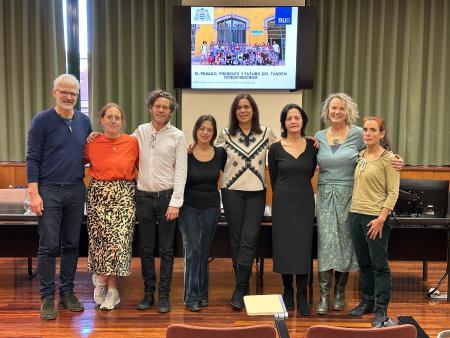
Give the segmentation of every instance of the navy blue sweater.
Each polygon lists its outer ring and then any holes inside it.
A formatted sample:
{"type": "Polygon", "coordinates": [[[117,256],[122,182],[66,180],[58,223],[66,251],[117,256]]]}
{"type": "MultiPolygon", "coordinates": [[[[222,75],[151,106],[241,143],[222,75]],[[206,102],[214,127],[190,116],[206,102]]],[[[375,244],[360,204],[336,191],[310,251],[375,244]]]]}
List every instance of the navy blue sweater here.
{"type": "Polygon", "coordinates": [[[77,111],[74,112],[73,119],[70,126],[59,116],[54,108],[37,113],[32,121],[28,136],[27,153],[26,157],[27,171],[27,178],[29,183],[39,183],[39,185],[64,184],[77,184],[81,183],[84,176],[84,162],[83,158],[85,141],[87,137],[92,130],[92,126],[88,117],[77,111]]]}

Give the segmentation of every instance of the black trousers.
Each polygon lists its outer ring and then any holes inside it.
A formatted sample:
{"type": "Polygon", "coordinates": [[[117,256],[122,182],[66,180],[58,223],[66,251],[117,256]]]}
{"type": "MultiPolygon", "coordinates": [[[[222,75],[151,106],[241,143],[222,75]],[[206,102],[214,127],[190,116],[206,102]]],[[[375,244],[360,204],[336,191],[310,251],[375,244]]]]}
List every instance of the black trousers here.
{"type": "Polygon", "coordinates": [[[387,257],[387,253],[390,230],[390,218],[388,217],[383,225],[382,234],[382,238],[376,237],[373,241],[367,234],[368,229],[367,224],[377,217],[375,216],[349,212],[349,221],[352,239],[360,269],[359,276],[360,288],[362,295],[362,299],[367,302],[375,302],[377,307],[386,311],[390,300],[392,285],[391,273],[387,257]]]}
{"type": "Polygon", "coordinates": [[[242,191],[238,190],[222,189],[222,200],[229,228],[229,238],[233,265],[252,265],[256,250],[259,234],[264,213],[266,190],[256,191],[242,191]]]}
{"type": "Polygon", "coordinates": [[[159,247],[159,252],[161,260],[160,269],[160,281],[158,287],[158,293],[159,297],[168,297],[169,295],[173,269],[174,257],[174,236],[176,224],[176,220],[167,221],[165,216],[170,200],[172,192],[163,193],[156,197],[154,193],[149,193],[144,191],[136,190],[136,214],[139,225],[142,274],[144,282],[145,293],[153,293],[155,290],[156,281],[154,252],[156,235],[158,231],[159,247]]]}

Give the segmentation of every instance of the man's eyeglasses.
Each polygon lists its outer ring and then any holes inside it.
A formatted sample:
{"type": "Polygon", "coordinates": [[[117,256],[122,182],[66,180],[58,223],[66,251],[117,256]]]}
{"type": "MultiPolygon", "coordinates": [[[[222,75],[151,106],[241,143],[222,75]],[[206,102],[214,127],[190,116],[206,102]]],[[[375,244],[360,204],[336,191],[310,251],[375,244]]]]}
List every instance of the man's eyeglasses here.
{"type": "Polygon", "coordinates": [[[78,93],[70,92],[57,89],[58,92],[63,96],[69,96],[73,98],[76,98],[78,95],[78,93]]]}
{"type": "Polygon", "coordinates": [[[155,146],[156,138],[156,134],[151,134],[151,148],[153,149],[155,146]]]}

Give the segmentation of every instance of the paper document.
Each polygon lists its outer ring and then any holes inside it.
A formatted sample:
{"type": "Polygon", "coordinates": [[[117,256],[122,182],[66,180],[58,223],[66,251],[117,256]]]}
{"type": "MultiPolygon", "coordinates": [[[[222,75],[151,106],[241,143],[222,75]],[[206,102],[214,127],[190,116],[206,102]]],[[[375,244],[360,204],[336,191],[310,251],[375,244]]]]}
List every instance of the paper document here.
{"type": "Polygon", "coordinates": [[[271,295],[253,295],[244,297],[244,301],[246,309],[248,315],[267,315],[286,314],[287,318],[287,312],[281,295],[277,294],[271,295]]]}

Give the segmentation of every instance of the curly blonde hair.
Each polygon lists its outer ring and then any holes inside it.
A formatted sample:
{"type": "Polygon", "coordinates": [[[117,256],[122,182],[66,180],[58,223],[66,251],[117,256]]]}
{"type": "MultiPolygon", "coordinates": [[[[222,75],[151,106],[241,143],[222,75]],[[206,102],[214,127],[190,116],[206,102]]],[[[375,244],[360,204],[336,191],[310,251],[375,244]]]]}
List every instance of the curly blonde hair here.
{"type": "Polygon", "coordinates": [[[359,114],[356,102],[354,101],[352,97],[345,93],[333,93],[329,94],[322,104],[321,113],[321,118],[326,122],[330,121],[328,116],[329,108],[331,101],[335,98],[341,99],[344,105],[346,114],[346,120],[349,125],[353,125],[359,117],[359,114]]]}

